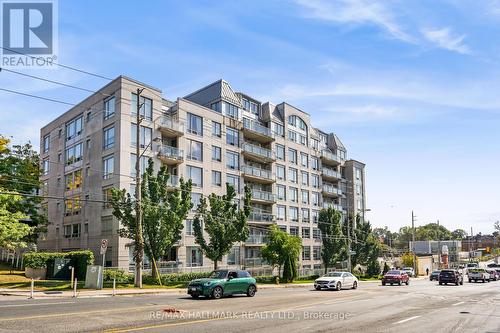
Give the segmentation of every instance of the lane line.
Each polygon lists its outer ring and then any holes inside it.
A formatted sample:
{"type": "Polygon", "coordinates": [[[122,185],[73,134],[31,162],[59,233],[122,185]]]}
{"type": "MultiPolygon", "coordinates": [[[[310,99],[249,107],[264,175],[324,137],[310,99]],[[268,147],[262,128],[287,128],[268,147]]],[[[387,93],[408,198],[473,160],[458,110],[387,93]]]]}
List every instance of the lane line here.
{"type": "Polygon", "coordinates": [[[461,304],[464,304],[466,302],[462,301],[454,304],[451,305],[453,306],[457,306],[461,304]]]}
{"type": "Polygon", "coordinates": [[[77,302],[53,302],[51,303],[38,303],[20,304],[1,305],[0,304],[0,308],[18,307],[31,306],[36,306],[51,305],[70,304],[74,304],[77,302]]]}
{"type": "Polygon", "coordinates": [[[415,316],[402,320],[399,321],[392,324],[399,324],[407,322],[415,319],[420,317],[422,316],[415,316]]]}

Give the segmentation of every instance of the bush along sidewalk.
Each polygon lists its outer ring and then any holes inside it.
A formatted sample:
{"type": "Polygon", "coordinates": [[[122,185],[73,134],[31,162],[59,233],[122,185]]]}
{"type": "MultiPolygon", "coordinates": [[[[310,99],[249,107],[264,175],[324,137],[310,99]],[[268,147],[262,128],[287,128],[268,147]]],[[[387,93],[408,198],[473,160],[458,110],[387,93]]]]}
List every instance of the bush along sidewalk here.
{"type": "Polygon", "coordinates": [[[83,281],[85,279],[86,271],[87,266],[94,264],[94,256],[92,251],[82,250],[83,251],[60,252],[29,252],[24,254],[24,266],[28,268],[36,269],[47,268],[49,262],[59,258],[65,258],[72,259],[74,263],[75,267],[75,275],[78,279],[83,281]]]}

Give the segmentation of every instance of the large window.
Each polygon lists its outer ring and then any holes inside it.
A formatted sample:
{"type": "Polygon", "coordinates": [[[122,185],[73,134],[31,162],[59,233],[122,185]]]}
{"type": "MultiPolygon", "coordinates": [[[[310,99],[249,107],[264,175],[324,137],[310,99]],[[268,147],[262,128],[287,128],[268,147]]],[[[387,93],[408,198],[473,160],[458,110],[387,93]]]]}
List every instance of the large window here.
{"type": "MultiPolygon", "coordinates": [[[[143,156],[140,157],[140,161],[139,165],[140,175],[142,175],[145,171],[148,165],[148,157],[143,155],[143,156]]],[[[136,154],[131,154],[130,164],[131,176],[134,177],[136,176],[136,154]]]]}
{"type": "Polygon", "coordinates": [[[307,186],[309,183],[309,176],[308,172],[304,171],[302,171],[301,174],[301,181],[302,185],[303,185],[307,186]]]}
{"type": "MultiPolygon", "coordinates": [[[[152,120],[152,104],[153,104],[152,100],[143,96],[141,96],[139,101],[140,105],[140,110],[139,114],[143,117],[148,120],[152,120]]],[[[131,101],[131,112],[132,116],[136,116],[137,114],[137,94],[133,93],[132,92],[131,101]]]]}
{"type": "Polygon", "coordinates": [[[319,246],[314,246],[313,249],[313,260],[321,260],[321,247],[319,246]]]}
{"type": "Polygon", "coordinates": [[[221,186],[222,183],[221,178],[221,172],[219,171],[212,171],[212,185],[217,186],[221,186]]]}
{"type": "Polygon", "coordinates": [[[302,208],[301,211],[302,217],[301,215],[302,219],[302,222],[304,222],[308,223],[310,220],[309,212],[310,214],[310,212],[308,208],[302,208]]]}
{"type": "Polygon", "coordinates": [[[310,228],[307,228],[303,227],[302,230],[302,238],[307,239],[311,238],[310,237],[310,228]]]}
{"type": "Polygon", "coordinates": [[[114,170],[114,156],[112,155],[104,158],[103,159],[103,178],[106,179],[112,178],[114,170]]]}
{"type": "Polygon", "coordinates": [[[66,160],[66,164],[69,165],[81,160],[82,159],[83,151],[82,147],[83,147],[82,143],[78,143],[78,144],[72,146],[66,149],[66,155],[65,153],[66,160]]]}
{"type": "Polygon", "coordinates": [[[320,200],[319,193],[317,192],[312,192],[312,205],[318,207],[320,204],[320,200]]]}
{"type": "Polygon", "coordinates": [[[226,140],[227,144],[235,146],[239,146],[239,133],[237,129],[227,127],[226,130],[226,140]]]}
{"type": "Polygon", "coordinates": [[[289,187],[289,201],[297,203],[298,201],[298,189],[294,187],[289,187]]]}
{"type": "Polygon", "coordinates": [[[191,160],[202,161],[203,159],[203,147],[202,143],[197,141],[191,140],[187,140],[187,146],[188,150],[187,159],[191,160]]]}
{"type": "Polygon", "coordinates": [[[104,100],[104,120],[105,120],[111,117],[115,114],[115,97],[113,96],[114,97],[110,97],[104,100]]]}
{"type": "Polygon", "coordinates": [[[221,123],[213,121],[212,122],[212,135],[217,137],[221,138],[222,134],[221,127],[221,123]]]}
{"type": "Polygon", "coordinates": [[[190,209],[193,211],[195,211],[200,203],[202,195],[199,193],[192,192],[191,195],[191,201],[193,205],[194,206],[190,209]]]}
{"type": "MultiPolygon", "coordinates": [[[[142,126],[140,126],[140,134],[139,132],[140,138],[140,148],[144,148],[150,144],[152,140],[152,129],[148,127],[142,126]]],[[[133,123],[131,125],[131,144],[134,148],[135,147],[137,143],[137,125],[133,123]]]]}
{"type": "Polygon", "coordinates": [[[228,168],[236,170],[239,169],[239,154],[234,152],[228,151],[226,153],[226,165],[228,168]]]}
{"type": "Polygon", "coordinates": [[[225,115],[234,119],[238,119],[238,107],[232,104],[225,102],[224,101],[225,115]]]}
{"type": "Polygon", "coordinates": [[[190,133],[201,136],[203,135],[203,118],[199,116],[189,113],[187,115],[188,124],[187,125],[187,131],[190,133]]]}
{"type": "Polygon", "coordinates": [[[281,180],[285,180],[285,166],[280,165],[276,165],[276,174],[278,179],[281,180]]]}
{"type": "Polygon", "coordinates": [[[277,193],[277,199],[280,200],[286,200],[286,187],[283,185],[276,185],[277,193]]]}
{"type": "Polygon", "coordinates": [[[298,207],[289,207],[289,216],[290,220],[294,222],[298,222],[298,207]]]}
{"type": "Polygon", "coordinates": [[[288,178],[289,180],[290,181],[294,183],[298,183],[298,170],[294,168],[289,168],[288,178]]]}
{"type": "Polygon", "coordinates": [[[65,175],[65,187],[66,191],[74,190],[81,187],[82,183],[82,170],[80,169],[65,175]]]}
{"type": "Polygon", "coordinates": [[[48,175],[50,171],[50,165],[49,158],[47,158],[42,161],[42,169],[43,175],[48,175]]]}
{"type": "Polygon", "coordinates": [[[288,158],[289,162],[292,163],[297,164],[297,150],[290,148],[289,147],[289,151],[288,158]]]}
{"type": "Polygon", "coordinates": [[[311,166],[313,170],[319,170],[319,162],[318,158],[314,157],[311,157],[311,166]]]}
{"type": "Polygon", "coordinates": [[[286,218],[286,207],[281,205],[277,205],[277,220],[285,220],[286,218]]]}
{"type": "Polygon", "coordinates": [[[66,124],[66,140],[70,140],[76,137],[82,133],[83,125],[83,117],[79,116],[66,124]]]}
{"type": "Polygon", "coordinates": [[[240,186],[239,182],[240,180],[239,176],[234,175],[226,174],[226,183],[234,187],[235,190],[237,194],[238,193],[240,192],[240,186]]]}
{"type": "Polygon", "coordinates": [[[303,205],[304,204],[309,204],[309,191],[305,190],[301,190],[301,196],[303,205]]]}
{"type": "Polygon", "coordinates": [[[43,152],[45,153],[49,151],[50,147],[50,135],[47,135],[43,137],[43,152]]]}
{"type": "Polygon", "coordinates": [[[276,155],[277,159],[281,160],[285,160],[285,147],[283,145],[277,144],[276,145],[276,155]]]}
{"type": "Polygon", "coordinates": [[[308,166],[308,154],[304,153],[301,153],[301,164],[302,166],[307,168],[308,166]]]}
{"type": "Polygon", "coordinates": [[[308,246],[303,246],[302,253],[302,260],[310,260],[311,258],[311,254],[310,247],[308,246]]]}
{"type": "Polygon", "coordinates": [[[319,176],[314,174],[312,174],[311,177],[311,183],[312,187],[317,188],[319,188],[319,176]]]}
{"type": "Polygon", "coordinates": [[[305,122],[299,117],[295,115],[292,115],[288,117],[288,124],[295,127],[300,129],[304,131],[307,130],[307,126],[305,122]]]}
{"type": "Polygon", "coordinates": [[[191,166],[187,166],[187,177],[192,180],[192,185],[198,187],[202,187],[203,185],[203,169],[198,167],[191,166]]]}
{"type": "Polygon", "coordinates": [[[212,160],[214,161],[221,162],[221,148],[216,146],[212,146],[212,160]]]}
{"type": "Polygon", "coordinates": [[[115,131],[114,126],[110,126],[112,127],[108,127],[103,130],[103,149],[108,149],[113,147],[115,142],[115,131]]]}
{"type": "Polygon", "coordinates": [[[271,125],[271,130],[277,135],[283,137],[284,135],[284,126],[281,124],[277,124],[279,123],[272,122],[271,125]]]}

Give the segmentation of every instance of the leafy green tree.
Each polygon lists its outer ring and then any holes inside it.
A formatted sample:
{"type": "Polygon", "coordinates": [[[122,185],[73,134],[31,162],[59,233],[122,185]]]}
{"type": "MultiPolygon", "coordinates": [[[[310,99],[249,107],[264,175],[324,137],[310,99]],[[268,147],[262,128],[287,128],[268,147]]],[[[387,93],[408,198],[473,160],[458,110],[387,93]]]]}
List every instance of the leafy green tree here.
{"type": "Polygon", "coordinates": [[[380,265],[378,260],[378,256],[374,253],[370,253],[369,257],[368,258],[367,271],[367,275],[370,277],[375,277],[379,275],[380,275],[380,265]]]}
{"type": "Polygon", "coordinates": [[[262,249],[261,253],[264,260],[274,267],[278,267],[279,275],[281,272],[281,267],[283,267],[282,281],[287,282],[291,282],[297,275],[297,265],[302,247],[302,242],[300,238],[296,236],[293,236],[279,229],[275,224],[269,227],[268,242],[262,249]]]}
{"type": "MultiPolygon", "coordinates": [[[[9,209],[10,206],[22,200],[21,196],[15,195],[0,194],[0,246],[10,250],[18,248],[26,247],[26,242],[24,241],[28,235],[32,232],[33,228],[26,224],[21,222],[28,217],[22,212],[11,212],[9,209]]],[[[0,192],[5,190],[0,187],[0,192]]]]}
{"type": "MultiPolygon", "coordinates": [[[[10,140],[0,135],[0,187],[7,191],[22,193],[29,193],[38,192],[41,188],[40,178],[41,174],[39,156],[30,143],[22,145],[17,145],[9,146],[10,140]]],[[[32,231],[27,237],[26,241],[32,243],[36,242],[38,234],[45,232],[48,222],[46,214],[40,209],[40,205],[43,199],[39,197],[34,196],[32,197],[23,197],[22,200],[15,200],[8,203],[6,209],[13,214],[19,212],[25,215],[25,223],[32,227],[32,231]]]]}
{"type": "MultiPolygon", "coordinates": [[[[192,206],[191,199],[191,179],[187,182],[180,178],[180,187],[169,191],[168,186],[168,180],[170,176],[166,167],[162,166],[155,176],[153,161],[149,159],[148,166],[143,176],[141,187],[142,191],[141,205],[143,220],[144,252],[153,262],[152,277],[156,278],[158,274],[156,262],[169,251],[174,244],[181,239],[181,232],[183,228],[183,222],[192,206]]],[[[135,202],[126,190],[113,189],[111,202],[113,209],[113,214],[121,223],[123,227],[119,231],[121,237],[133,239],[136,231],[135,202]]]]}
{"type": "Polygon", "coordinates": [[[346,241],[342,231],[341,220],[343,215],[338,211],[336,211],[332,206],[321,210],[318,217],[318,228],[320,229],[322,237],[322,244],[321,255],[325,270],[325,274],[327,272],[329,267],[333,267],[336,262],[345,258],[346,252],[346,241]]]}
{"type": "Polygon", "coordinates": [[[249,229],[247,220],[251,212],[250,199],[251,201],[251,191],[249,187],[245,185],[243,203],[243,209],[238,208],[238,204],[234,187],[226,183],[226,195],[219,196],[213,193],[208,196],[208,204],[206,198],[202,197],[198,206],[193,225],[196,243],[199,244],[201,249],[206,256],[213,261],[215,271],[218,266],[218,262],[222,260],[223,256],[229,253],[234,243],[246,241],[249,235],[249,229]],[[209,241],[205,240],[203,229],[208,236],[209,241]]]}
{"type": "Polygon", "coordinates": [[[461,240],[466,238],[467,236],[467,232],[465,230],[461,229],[457,229],[451,232],[451,238],[454,240],[461,240]]]}

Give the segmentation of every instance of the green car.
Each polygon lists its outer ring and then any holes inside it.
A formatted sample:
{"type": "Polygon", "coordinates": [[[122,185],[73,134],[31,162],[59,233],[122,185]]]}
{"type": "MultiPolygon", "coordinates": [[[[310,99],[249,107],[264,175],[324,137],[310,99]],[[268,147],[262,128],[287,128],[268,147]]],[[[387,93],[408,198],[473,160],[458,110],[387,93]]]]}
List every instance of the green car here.
{"type": "Polygon", "coordinates": [[[197,298],[200,296],[210,297],[215,299],[219,299],[225,296],[239,294],[245,294],[250,297],[254,297],[257,290],[256,281],[247,271],[241,270],[217,270],[212,272],[208,278],[198,279],[191,281],[188,286],[187,291],[193,298],[197,298]]]}

